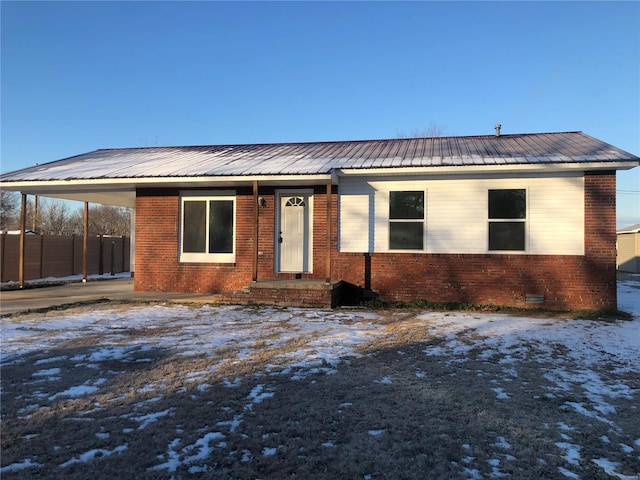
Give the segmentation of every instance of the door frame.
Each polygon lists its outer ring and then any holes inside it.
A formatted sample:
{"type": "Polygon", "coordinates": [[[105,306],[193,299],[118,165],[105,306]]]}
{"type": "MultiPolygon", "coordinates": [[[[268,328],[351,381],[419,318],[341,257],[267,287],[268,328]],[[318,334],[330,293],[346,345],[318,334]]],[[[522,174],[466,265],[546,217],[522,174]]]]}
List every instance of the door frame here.
{"type": "Polygon", "coordinates": [[[286,197],[298,195],[304,195],[308,200],[308,219],[309,223],[308,227],[308,246],[307,250],[308,262],[308,269],[303,272],[294,272],[297,273],[313,273],[313,205],[314,189],[306,188],[308,189],[279,189],[275,191],[276,204],[274,232],[274,272],[279,273],[295,273],[293,272],[284,272],[281,270],[279,232],[280,232],[282,215],[281,216],[282,202],[282,197],[286,197]]]}

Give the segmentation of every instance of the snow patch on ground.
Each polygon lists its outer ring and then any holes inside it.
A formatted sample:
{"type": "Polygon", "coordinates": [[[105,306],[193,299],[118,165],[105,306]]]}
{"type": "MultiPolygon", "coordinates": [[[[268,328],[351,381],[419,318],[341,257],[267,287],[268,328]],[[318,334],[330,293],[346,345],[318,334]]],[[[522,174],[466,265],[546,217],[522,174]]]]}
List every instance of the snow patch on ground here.
{"type": "MultiPolygon", "coordinates": [[[[293,380],[302,380],[313,374],[334,374],[346,359],[359,356],[358,347],[389,334],[376,312],[264,307],[260,309],[230,306],[207,306],[197,307],[156,305],[73,314],[54,315],[23,320],[5,320],[0,326],[2,341],[0,364],[23,361],[24,355],[51,352],[52,356],[34,361],[35,366],[46,366],[33,372],[30,382],[58,382],[61,369],[50,365],[70,360],[77,365],[99,368],[107,362],[155,361],[147,351],[164,349],[187,357],[212,356],[218,348],[240,353],[229,361],[251,360],[257,353],[255,345],[267,340],[270,346],[275,347],[304,338],[299,349],[279,356],[274,363],[255,375],[263,380],[252,389],[237,412],[229,411],[229,420],[216,422],[214,426],[232,434],[240,429],[245,415],[251,415],[256,406],[279,394],[268,385],[269,375],[284,375],[293,380]],[[71,357],[55,354],[57,346],[89,334],[106,340],[100,345],[71,357]],[[128,337],[126,331],[150,332],[128,337]],[[152,334],[157,329],[162,329],[163,335],[152,334]]],[[[576,401],[560,399],[559,408],[574,412],[610,426],[612,432],[616,432],[614,399],[637,399],[637,392],[623,380],[640,371],[640,292],[635,284],[620,282],[619,287],[619,308],[633,314],[634,321],[557,320],[496,314],[423,312],[415,317],[440,341],[425,348],[424,355],[442,357],[445,363],[463,364],[473,357],[498,365],[502,374],[490,387],[496,400],[509,401],[514,394],[511,385],[518,376],[517,364],[523,360],[539,362],[548,386],[539,398],[558,399],[566,392],[581,391],[576,401]],[[614,366],[609,373],[597,369],[603,364],[614,366]]],[[[181,431],[151,469],[171,472],[184,465],[192,475],[209,471],[206,460],[216,448],[226,448],[225,433],[203,429],[199,438],[184,446],[181,431]]],[[[559,421],[560,441],[554,444],[566,464],[556,470],[566,478],[581,478],[565,466],[576,470],[591,461],[608,475],[626,480],[637,477],[616,473],[621,464],[602,458],[588,458],[571,425],[559,421]]],[[[496,450],[481,468],[470,444],[463,444],[462,473],[469,478],[483,478],[482,471],[490,470],[489,478],[504,478],[507,462],[515,461],[511,443],[497,432],[492,446],[496,450]]],[[[154,381],[136,391],[149,396],[134,407],[147,409],[125,417],[137,424],[137,429],[125,428],[121,432],[131,436],[175,412],[173,408],[150,412],[151,406],[164,398],[164,381],[154,381]]],[[[75,398],[99,393],[107,379],[101,377],[50,395],[40,390],[33,395],[35,401],[18,413],[30,415],[47,406],[46,401],[69,401],[75,398]]],[[[196,397],[217,386],[207,383],[210,370],[195,369],[183,378],[196,397]]],[[[91,449],[62,463],[60,468],[125,452],[125,444],[109,449],[91,449]]],[[[272,443],[255,452],[240,448],[236,453],[240,462],[251,462],[255,456],[270,457],[285,449],[272,443]]],[[[636,455],[640,447],[640,438],[622,444],[611,434],[599,439],[627,455],[636,455]]],[[[39,458],[29,458],[2,467],[1,473],[42,467],[39,458]]],[[[237,377],[223,380],[223,388],[239,388],[243,381],[237,377]]],[[[382,385],[393,385],[395,377],[381,375],[375,382],[382,385]]],[[[80,422],[93,422],[88,411],[69,419],[80,422]]],[[[376,428],[364,431],[371,437],[380,437],[387,430],[376,428]]],[[[429,373],[418,371],[415,375],[416,382],[429,380],[429,373]]],[[[94,435],[99,440],[110,439],[110,433],[100,431],[94,435]]],[[[332,440],[320,444],[326,448],[338,448],[332,440]]],[[[352,407],[352,402],[342,402],[339,409],[352,407]]]]}
{"type": "Polygon", "coordinates": [[[59,465],[62,469],[63,468],[76,463],[85,463],[98,457],[107,457],[117,453],[120,453],[124,451],[128,448],[127,444],[118,446],[111,450],[101,449],[94,449],[90,450],[59,465]]]}
{"type": "Polygon", "coordinates": [[[32,461],[29,457],[21,462],[11,464],[4,467],[0,468],[0,473],[5,473],[19,471],[29,468],[34,468],[43,466],[42,464],[32,461]]]}

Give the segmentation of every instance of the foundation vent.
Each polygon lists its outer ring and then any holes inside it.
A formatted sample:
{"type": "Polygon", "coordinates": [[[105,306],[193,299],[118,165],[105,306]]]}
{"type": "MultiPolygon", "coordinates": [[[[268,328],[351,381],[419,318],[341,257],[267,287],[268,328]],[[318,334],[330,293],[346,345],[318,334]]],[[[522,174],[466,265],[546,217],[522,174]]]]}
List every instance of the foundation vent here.
{"type": "Polygon", "coordinates": [[[544,303],[544,295],[540,294],[526,294],[526,295],[525,299],[526,303],[536,304],[540,304],[544,303]]]}

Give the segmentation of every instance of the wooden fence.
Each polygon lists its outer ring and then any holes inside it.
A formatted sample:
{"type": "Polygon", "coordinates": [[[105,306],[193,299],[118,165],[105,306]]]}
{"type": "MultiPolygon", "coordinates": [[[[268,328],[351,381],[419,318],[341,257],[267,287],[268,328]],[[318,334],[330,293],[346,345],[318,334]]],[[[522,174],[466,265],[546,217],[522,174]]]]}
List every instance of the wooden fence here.
{"type": "MultiPolygon", "coordinates": [[[[83,236],[25,235],[25,262],[24,279],[28,280],[52,277],[64,277],[83,273],[83,236]]],[[[93,236],[88,238],[88,274],[104,274],[126,272],[130,271],[130,239],[126,237],[93,236]]],[[[1,233],[0,238],[0,282],[19,281],[19,257],[20,235],[1,233]]]]}

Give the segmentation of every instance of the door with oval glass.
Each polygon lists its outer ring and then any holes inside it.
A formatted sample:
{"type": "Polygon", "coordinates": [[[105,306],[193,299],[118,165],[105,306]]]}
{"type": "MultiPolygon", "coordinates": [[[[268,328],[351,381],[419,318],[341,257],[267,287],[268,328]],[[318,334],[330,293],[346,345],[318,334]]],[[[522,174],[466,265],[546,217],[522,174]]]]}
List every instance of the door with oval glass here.
{"type": "Polygon", "coordinates": [[[279,210],[278,258],[279,264],[277,269],[281,272],[294,272],[299,273],[311,271],[310,261],[311,245],[311,216],[310,211],[311,195],[307,193],[280,193],[279,210]]]}

